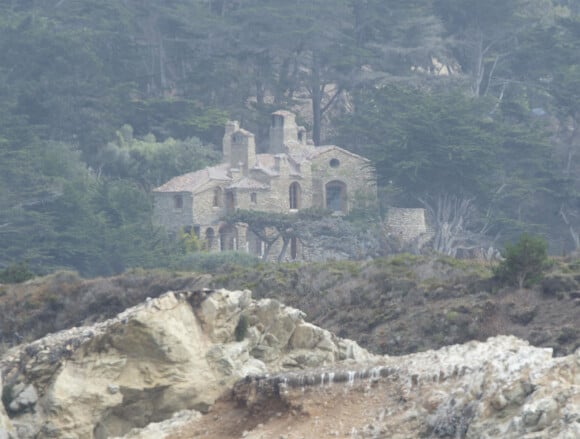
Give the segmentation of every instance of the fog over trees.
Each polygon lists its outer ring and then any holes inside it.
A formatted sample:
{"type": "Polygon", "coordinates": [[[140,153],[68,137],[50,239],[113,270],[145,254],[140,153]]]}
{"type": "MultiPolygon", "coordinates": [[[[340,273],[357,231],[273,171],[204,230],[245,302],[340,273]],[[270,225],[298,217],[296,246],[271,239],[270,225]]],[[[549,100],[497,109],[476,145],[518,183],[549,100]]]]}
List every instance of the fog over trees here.
{"type": "Polygon", "coordinates": [[[272,111],[282,109],[296,111],[315,144],[333,143],[371,159],[376,167],[383,212],[387,206],[425,207],[434,229],[433,249],[450,255],[476,247],[501,247],[526,232],[546,237],[551,254],[570,254],[580,248],[580,2],[574,0],[103,0],[0,0],[0,270],[24,262],[37,274],[68,267],[88,276],[115,274],[131,267],[172,266],[188,248],[152,225],[150,190],[173,176],[217,163],[225,120],[235,119],[256,134],[259,149],[272,111]]]}

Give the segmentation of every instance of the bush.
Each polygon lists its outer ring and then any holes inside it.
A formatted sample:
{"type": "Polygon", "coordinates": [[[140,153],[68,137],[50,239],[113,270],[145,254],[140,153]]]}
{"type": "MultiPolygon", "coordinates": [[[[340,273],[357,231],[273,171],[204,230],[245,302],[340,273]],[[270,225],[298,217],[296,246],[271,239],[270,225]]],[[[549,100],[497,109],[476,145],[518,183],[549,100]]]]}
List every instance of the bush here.
{"type": "Polygon", "coordinates": [[[4,269],[0,271],[0,282],[5,283],[21,283],[31,279],[35,277],[35,274],[29,270],[28,264],[25,262],[21,262],[9,266],[4,269]]]}
{"type": "Polygon", "coordinates": [[[520,288],[527,287],[532,285],[543,279],[544,272],[549,268],[550,264],[547,254],[547,243],[545,239],[541,237],[523,234],[515,244],[510,244],[506,245],[504,253],[505,259],[494,269],[494,273],[497,278],[504,283],[514,285],[520,288]]]}
{"type": "Polygon", "coordinates": [[[194,252],[184,255],[179,262],[177,268],[180,270],[187,270],[191,271],[215,273],[225,272],[235,266],[242,267],[254,267],[261,263],[260,259],[247,253],[239,252],[229,251],[227,252],[194,252]]]}

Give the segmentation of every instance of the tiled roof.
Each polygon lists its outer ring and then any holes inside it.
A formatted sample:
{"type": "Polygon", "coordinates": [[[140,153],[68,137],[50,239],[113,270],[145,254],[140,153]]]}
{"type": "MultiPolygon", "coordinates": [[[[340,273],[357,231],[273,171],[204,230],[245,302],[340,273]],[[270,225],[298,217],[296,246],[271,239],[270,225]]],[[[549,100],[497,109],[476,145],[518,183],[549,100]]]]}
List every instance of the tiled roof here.
{"type": "Polygon", "coordinates": [[[232,179],[228,174],[228,164],[221,164],[216,166],[207,168],[175,177],[164,184],[155,189],[154,192],[186,192],[195,193],[203,189],[205,185],[211,181],[231,181],[232,179]]]}

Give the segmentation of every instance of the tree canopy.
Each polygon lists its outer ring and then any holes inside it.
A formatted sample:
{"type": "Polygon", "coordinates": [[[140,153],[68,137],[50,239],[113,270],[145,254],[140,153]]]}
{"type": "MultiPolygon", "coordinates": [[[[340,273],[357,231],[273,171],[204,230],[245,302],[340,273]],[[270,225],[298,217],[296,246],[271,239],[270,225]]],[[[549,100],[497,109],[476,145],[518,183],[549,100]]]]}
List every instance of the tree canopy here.
{"type": "Polygon", "coordinates": [[[373,159],[386,203],[426,207],[437,225],[442,251],[476,245],[476,235],[489,240],[510,240],[526,230],[545,235],[551,252],[576,251],[580,246],[580,111],[578,94],[580,79],[580,7],[573,1],[551,0],[478,1],[472,0],[172,0],[163,2],[148,0],[76,0],[0,1],[0,270],[25,261],[37,273],[64,266],[92,275],[117,272],[131,266],[165,264],[180,250],[151,225],[150,189],[173,176],[215,163],[225,120],[236,119],[257,135],[258,148],[266,138],[269,112],[283,108],[299,112],[300,123],[310,128],[314,144],[332,142],[373,159]]]}

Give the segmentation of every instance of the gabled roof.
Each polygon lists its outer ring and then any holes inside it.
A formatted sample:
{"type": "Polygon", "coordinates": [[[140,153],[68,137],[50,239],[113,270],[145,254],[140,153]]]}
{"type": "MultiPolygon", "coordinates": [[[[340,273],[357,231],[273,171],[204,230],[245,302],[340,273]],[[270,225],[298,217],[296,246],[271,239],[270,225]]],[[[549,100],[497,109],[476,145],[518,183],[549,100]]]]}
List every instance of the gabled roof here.
{"type": "Polygon", "coordinates": [[[366,162],[370,162],[370,160],[364,157],[337,146],[335,145],[325,145],[323,146],[319,146],[314,148],[309,154],[307,158],[312,159],[331,151],[338,151],[364,161],[366,162]]]}
{"type": "Polygon", "coordinates": [[[221,164],[216,166],[210,167],[197,171],[178,176],[173,178],[164,184],[155,189],[154,192],[184,192],[197,193],[205,189],[205,186],[212,181],[218,181],[225,182],[232,181],[232,177],[228,175],[228,170],[229,166],[226,164],[221,164]]]}
{"type": "Polygon", "coordinates": [[[299,163],[300,163],[296,158],[290,155],[284,153],[276,154],[272,154],[266,153],[264,154],[258,154],[256,157],[256,163],[252,170],[261,171],[267,175],[272,176],[279,176],[279,171],[275,169],[276,161],[276,157],[285,158],[287,159],[289,170],[289,174],[295,176],[299,176],[301,175],[299,163]]]}

